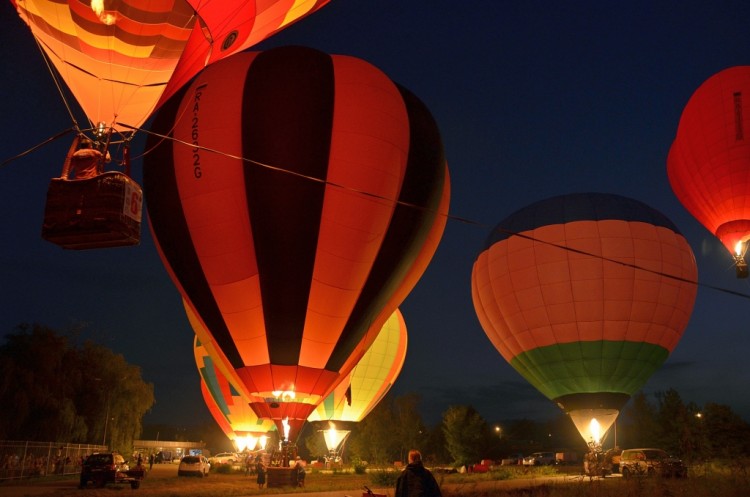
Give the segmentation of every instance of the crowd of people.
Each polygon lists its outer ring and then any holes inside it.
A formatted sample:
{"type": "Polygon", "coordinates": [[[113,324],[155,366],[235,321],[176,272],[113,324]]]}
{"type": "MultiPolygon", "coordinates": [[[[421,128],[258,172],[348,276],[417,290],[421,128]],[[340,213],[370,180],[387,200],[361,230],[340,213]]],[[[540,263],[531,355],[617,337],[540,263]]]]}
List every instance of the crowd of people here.
{"type": "Polygon", "coordinates": [[[65,452],[63,448],[59,448],[43,454],[36,451],[30,451],[21,456],[16,452],[9,452],[0,457],[0,479],[16,478],[22,476],[26,477],[31,476],[43,476],[55,474],[73,474],[79,472],[82,460],[81,457],[72,457],[65,452]]]}

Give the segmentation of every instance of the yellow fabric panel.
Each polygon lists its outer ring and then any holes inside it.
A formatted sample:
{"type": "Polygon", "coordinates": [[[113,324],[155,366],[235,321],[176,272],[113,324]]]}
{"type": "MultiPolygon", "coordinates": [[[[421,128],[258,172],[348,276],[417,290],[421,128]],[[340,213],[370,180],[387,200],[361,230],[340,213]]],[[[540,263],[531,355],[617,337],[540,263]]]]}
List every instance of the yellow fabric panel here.
{"type": "Polygon", "coordinates": [[[349,421],[360,422],[384,396],[398,377],[405,359],[407,344],[407,332],[402,314],[397,310],[391,316],[379,332],[374,342],[352,371],[316,409],[308,418],[308,421],[349,421]],[[351,386],[351,406],[347,402],[346,393],[351,386]]]}

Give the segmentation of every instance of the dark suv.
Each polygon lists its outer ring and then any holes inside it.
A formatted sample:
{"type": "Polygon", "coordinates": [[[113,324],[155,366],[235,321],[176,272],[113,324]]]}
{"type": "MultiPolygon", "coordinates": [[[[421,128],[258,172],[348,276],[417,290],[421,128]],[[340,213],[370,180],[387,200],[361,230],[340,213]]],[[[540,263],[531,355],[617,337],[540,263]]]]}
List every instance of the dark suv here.
{"type": "Polygon", "coordinates": [[[671,456],[663,450],[652,448],[640,448],[638,449],[629,449],[623,450],[620,456],[620,471],[623,477],[627,478],[636,475],[674,477],[687,477],[687,466],[679,459],[671,456]]]}
{"type": "Polygon", "coordinates": [[[86,458],[83,463],[80,478],[80,488],[86,488],[88,482],[92,482],[96,487],[103,487],[106,483],[120,484],[125,483],[130,484],[131,488],[135,489],[139,488],[141,480],[143,479],[145,472],[141,466],[131,470],[126,463],[124,459],[120,454],[113,452],[107,452],[105,453],[93,453],[86,458]]]}

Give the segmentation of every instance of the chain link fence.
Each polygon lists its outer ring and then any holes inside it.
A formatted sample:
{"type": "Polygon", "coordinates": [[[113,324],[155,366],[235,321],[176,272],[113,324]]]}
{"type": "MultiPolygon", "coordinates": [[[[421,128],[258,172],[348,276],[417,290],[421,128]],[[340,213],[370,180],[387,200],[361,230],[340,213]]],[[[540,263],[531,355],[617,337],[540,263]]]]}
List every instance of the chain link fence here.
{"type": "Polygon", "coordinates": [[[11,441],[0,441],[0,481],[12,479],[79,474],[83,457],[94,452],[108,451],[107,446],[83,444],[65,444],[50,442],[11,441]]]}

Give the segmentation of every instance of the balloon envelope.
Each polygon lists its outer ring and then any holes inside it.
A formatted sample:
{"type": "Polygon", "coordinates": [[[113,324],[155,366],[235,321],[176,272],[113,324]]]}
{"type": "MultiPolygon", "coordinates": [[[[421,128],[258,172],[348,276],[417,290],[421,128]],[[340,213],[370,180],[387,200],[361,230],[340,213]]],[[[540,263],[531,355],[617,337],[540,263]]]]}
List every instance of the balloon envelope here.
{"type": "Polygon", "coordinates": [[[539,391],[569,413],[587,442],[591,436],[591,418],[597,418],[602,436],[615,419],[620,409],[662,364],[678,342],[689,320],[696,294],[696,268],[693,254],[686,240],[666,217],[641,202],[614,195],[591,193],[559,196],[532,204],[501,221],[489,237],[474,264],[472,274],[472,296],[477,315],[486,334],[504,358],[539,391]]]}
{"type": "Polygon", "coordinates": [[[160,99],[166,99],[205,66],[255,44],[326,4],[330,0],[305,0],[292,2],[287,0],[227,0],[208,2],[197,0],[150,0],[106,2],[71,0],[11,0],[22,19],[26,22],[40,46],[74,95],[89,119],[94,123],[104,122],[108,125],[116,121],[135,127],[140,126],[152,113],[160,99]]]}
{"type": "Polygon", "coordinates": [[[308,418],[308,421],[329,421],[358,422],[365,418],[387,393],[400,373],[406,356],[407,344],[407,331],[401,311],[397,310],[388,319],[373,343],[349,375],[322,401],[308,418]]]}
{"type": "Polygon", "coordinates": [[[213,417],[224,433],[237,445],[237,449],[241,451],[247,448],[253,451],[255,444],[249,445],[249,439],[257,439],[275,429],[275,423],[271,420],[261,420],[250,407],[247,399],[241,397],[240,390],[232,385],[220,370],[196,336],[194,340],[194,355],[201,379],[201,390],[205,403],[213,417]]]}
{"type": "Polygon", "coordinates": [[[447,168],[437,125],[427,109],[413,94],[395,84],[374,66],[353,57],[329,55],[302,47],[287,47],[260,53],[247,52],[211,65],[161,108],[154,121],[153,130],[175,140],[149,139],[144,164],[144,186],[151,228],[164,264],[185,299],[194,328],[211,355],[227,365],[260,417],[287,420],[297,429],[363,356],[384,324],[420,278],[434,252],[444,229],[449,195],[447,168]]]}
{"type": "Polygon", "coordinates": [[[676,196],[690,213],[725,245],[730,253],[743,257],[750,234],[750,66],[736,66],[724,70],[714,75],[702,84],[690,98],[682,113],[676,135],[668,156],[667,169],[670,183],[676,196]]]}

